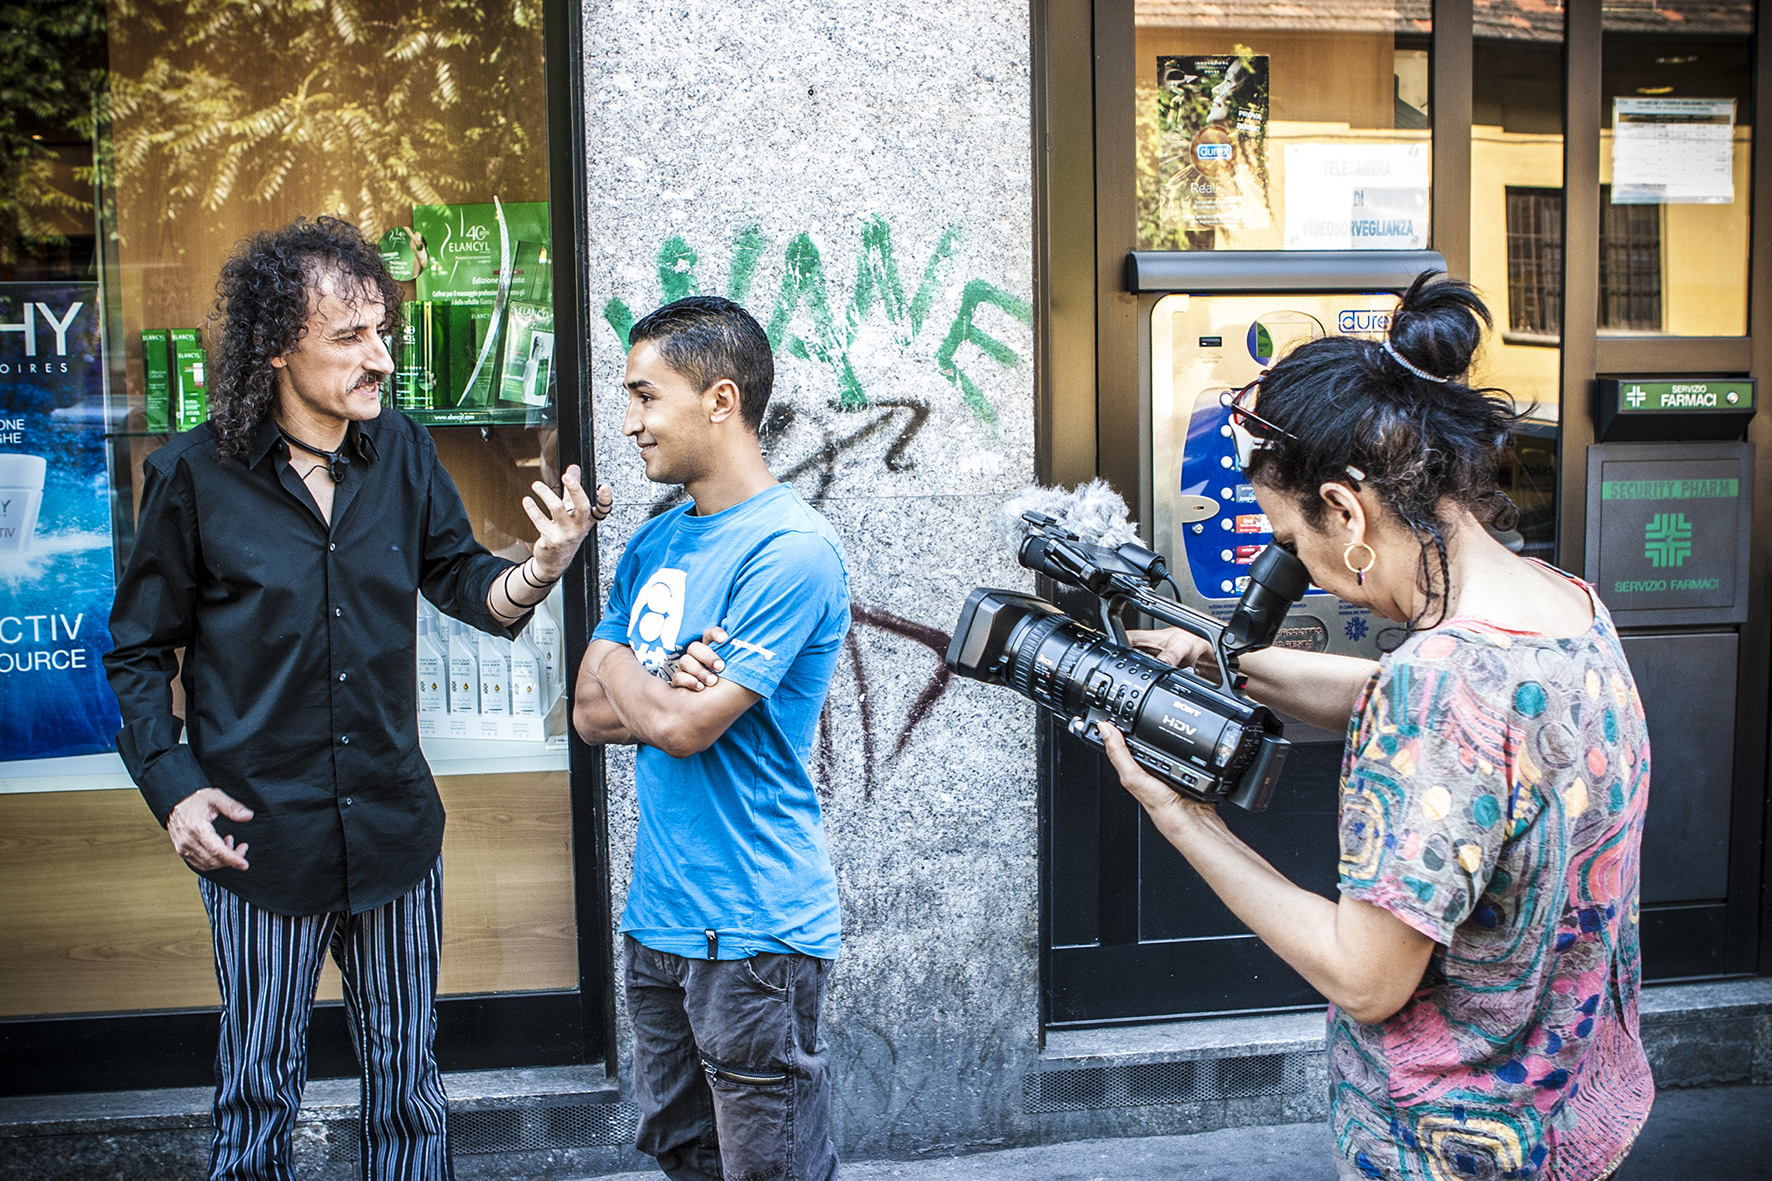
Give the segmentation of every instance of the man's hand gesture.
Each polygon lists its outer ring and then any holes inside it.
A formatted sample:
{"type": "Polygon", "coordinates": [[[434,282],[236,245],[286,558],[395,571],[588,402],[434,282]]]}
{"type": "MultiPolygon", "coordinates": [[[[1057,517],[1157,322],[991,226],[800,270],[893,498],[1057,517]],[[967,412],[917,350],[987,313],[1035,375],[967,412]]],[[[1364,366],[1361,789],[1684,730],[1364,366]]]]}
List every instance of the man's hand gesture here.
{"type": "Polygon", "coordinates": [[[606,484],[598,488],[595,503],[588,497],[582,486],[580,468],[575,464],[568,467],[562,477],[562,495],[556,495],[540,480],[532,485],[535,496],[522,499],[523,508],[539,532],[533,550],[537,577],[550,583],[562,576],[593,526],[607,517],[612,505],[612,489],[606,484]]]}
{"type": "Polygon", "coordinates": [[[249,847],[244,841],[236,846],[232,834],[224,838],[216,833],[213,822],[220,815],[240,823],[252,820],[253,811],[218,789],[204,788],[188,796],[176,806],[168,819],[167,830],[176,851],[194,870],[209,871],[225,867],[245,870],[249,868],[245,855],[249,847]]]}

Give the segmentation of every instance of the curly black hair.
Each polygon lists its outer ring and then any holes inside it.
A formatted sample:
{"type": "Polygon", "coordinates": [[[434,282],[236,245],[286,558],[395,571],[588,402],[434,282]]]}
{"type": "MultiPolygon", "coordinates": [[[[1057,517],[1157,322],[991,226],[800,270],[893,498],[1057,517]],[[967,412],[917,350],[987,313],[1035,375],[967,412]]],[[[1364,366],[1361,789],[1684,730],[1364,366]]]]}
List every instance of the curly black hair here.
{"type": "Polygon", "coordinates": [[[299,346],[320,285],[329,279],[342,299],[379,302],[386,308],[380,332],[396,336],[402,323],[402,295],[375,246],[353,224],[325,215],[314,219],[300,218],[279,230],[262,232],[241,244],[221,269],[215,310],[209,319],[220,323],[211,366],[211,423],[222,459],[244,454],[253,433],[270,414],[278,397],[272,361],[299,346]]]}
{"type": "Polygon", "coordinates": [[[1503,390],[1470,386],[1462,381],[1492,317],[1470,284],[1425,271],[1415,278],[1392,316],[1386,342],[1337,335],[1305,343],[1276,364],[1259,382],[1258,413],[1293,437],[1275,435],[1253,452],[1246,475],[1250,480],[1290,495],[1311,527],[1321,527],[1327,507],[1318,490],[1324,483],[1367,484],[1421,544],[1419,583],[1426,596],[1422,611],[1403,628],[1404,636],[1418,629],[1437,603],[1436,626],[1445,616],[1449,564],[1442,504],[1466,509],[1480,521],[1505,529],[1517,518],[1517,510],[1496,483],[1497,464],[1521,415],[1503,390]]]}

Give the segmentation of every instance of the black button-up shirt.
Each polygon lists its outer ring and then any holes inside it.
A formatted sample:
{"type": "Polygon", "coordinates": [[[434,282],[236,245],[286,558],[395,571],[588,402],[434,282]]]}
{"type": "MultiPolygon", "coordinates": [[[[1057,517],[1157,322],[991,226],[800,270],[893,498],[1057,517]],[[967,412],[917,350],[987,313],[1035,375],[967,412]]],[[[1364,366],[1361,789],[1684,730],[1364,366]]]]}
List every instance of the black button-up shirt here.
{"type": "Polygon", "coordinates": [[[104,660],[124,718],[118,751],[162,825],[179,802],[203,787],[216,787],[254,810],[250,822],[216,821],[217,832],[250,844],[248,871],[223,868],[203,875],[256,905],[290,915],[369,910],[405,893],[428,873],[440,850],[445,815],[416,733],[415,594],[420,591],[441,610],[484,631],[514,637],[528,618],[507,629],[485,607],[490,583],[512,564],[476,543],[461,500],[426,431],[397,411],[385,409],[378,419],[351,427],[344,478],[335,488],[330,527],[287,461],[288,452],[273,421],[262,424],[245,455],[222,462],[207,424],[177,437],[146,460],[135,546],[117,591],[111,622],[115,648],[104,660]],[[188,745],[181,744],[169,686],[182,646],[188,745]]]}

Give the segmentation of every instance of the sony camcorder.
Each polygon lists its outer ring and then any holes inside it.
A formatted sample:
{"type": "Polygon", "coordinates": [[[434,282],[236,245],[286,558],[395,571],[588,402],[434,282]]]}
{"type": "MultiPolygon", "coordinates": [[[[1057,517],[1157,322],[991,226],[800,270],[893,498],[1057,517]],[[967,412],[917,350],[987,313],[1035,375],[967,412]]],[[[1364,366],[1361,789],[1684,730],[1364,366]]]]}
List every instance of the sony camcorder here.
{"type": "Polygon", "coordinates": [[[1185,795],[1208,802],[1227,801],[1254,812],[1266,808],[1289,747],[1280,718],[1242,693],[1246,680],[1236,667],[1239,656],[1273,645],[1290,607],[1302,598],[1310,580],[1301,561],[1277,545],[1267,546],[1251,565],[1246,588],[1232,616],[1223,623],[1154,592],[1169,576],[1162,556],[1134,542],[1113,547],[1086,542],[1045,514],[1030,511],[1021,517],[1029,526],[1017,553],[1020,565],[1097,596],[1109,635],[1078,622],[1050,603],[1020,592],[978,587],[968,596],[946,655],[947,668],[965,677],[1007,687],[1070,720],[1070,732],[1100,748],[1096,725],[1114,724],[1123,734],[1140,766],[1185,795]],[[1126,605],[1203,638],[1215,648],[1221,681],[1217,686],[1190,669],[1175,668],[1130,647],[1119,619],[1126,605]]]}

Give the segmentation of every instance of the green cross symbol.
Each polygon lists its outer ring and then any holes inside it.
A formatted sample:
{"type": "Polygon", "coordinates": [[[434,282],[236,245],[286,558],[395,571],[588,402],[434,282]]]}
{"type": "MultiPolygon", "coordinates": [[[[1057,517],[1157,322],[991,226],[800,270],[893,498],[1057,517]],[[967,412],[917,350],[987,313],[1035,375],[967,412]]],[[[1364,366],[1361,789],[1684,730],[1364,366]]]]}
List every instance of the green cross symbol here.
{"type": "Polygon", "coordinates": [[[1692,526],[1682,513],[1657,513],[1648,523],[1645,530],[1645,556],[1655,568],[1681,567],[1692,552],[1692,526]]]}

